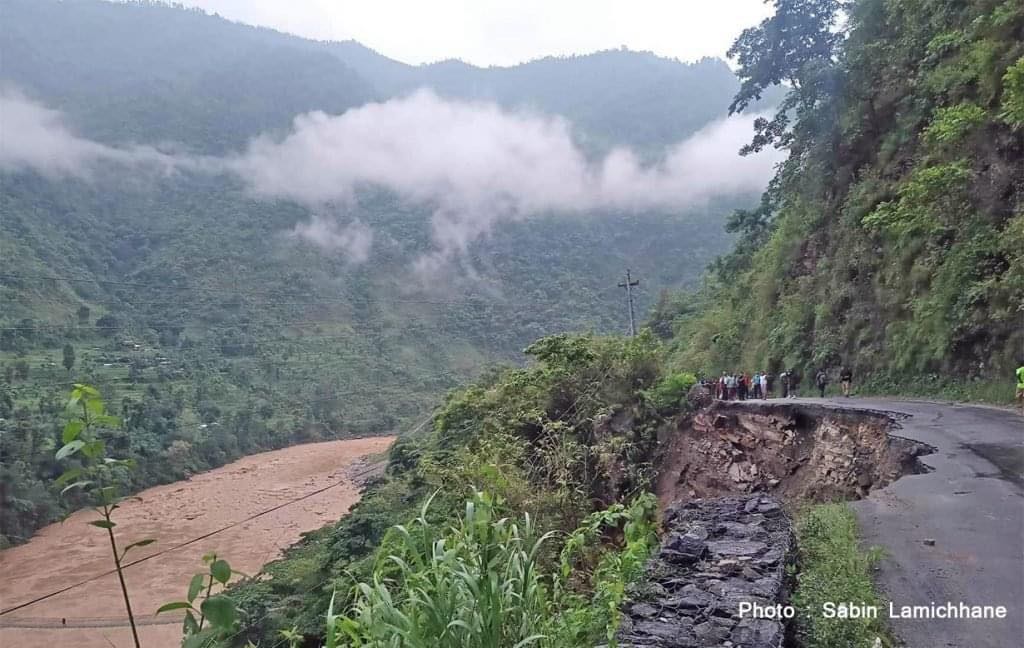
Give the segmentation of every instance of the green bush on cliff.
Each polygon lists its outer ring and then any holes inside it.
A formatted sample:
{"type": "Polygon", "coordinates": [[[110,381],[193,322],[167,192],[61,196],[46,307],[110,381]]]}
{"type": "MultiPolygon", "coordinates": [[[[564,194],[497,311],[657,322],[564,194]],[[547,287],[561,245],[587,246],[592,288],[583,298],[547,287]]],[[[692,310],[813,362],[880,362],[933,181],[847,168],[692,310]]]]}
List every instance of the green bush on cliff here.
{"type": "Polygon", "coordinates": [[[735,251],[714,264],[700,292],[689,298],[664,298],[654,324],[673,323],[672,367],[709,373],[737,367],[777,370],[794,365],[808,375],[812,366],[849,364],[858,378],[902,387],[934,373],[949,382],[1009,381],[1024,338],[1019,322],[1024,295],[1024,267],[1020,262],[1024,169],[1018,133],[1024,122],[1024,5],[1014,0],[857,0],[848,6],[846,26],[838,38],[832,24],[839,6],[826,0],[775,0],[776,15],[745,33],[735,44],[743,87],[736,106],[763,89],[789,79],[788,104],[794,109],[758,123],[752,143],[756,149],[772,143],[789,151],[756,212],[738,214],[733,221],[740,235],[735,251]]]}

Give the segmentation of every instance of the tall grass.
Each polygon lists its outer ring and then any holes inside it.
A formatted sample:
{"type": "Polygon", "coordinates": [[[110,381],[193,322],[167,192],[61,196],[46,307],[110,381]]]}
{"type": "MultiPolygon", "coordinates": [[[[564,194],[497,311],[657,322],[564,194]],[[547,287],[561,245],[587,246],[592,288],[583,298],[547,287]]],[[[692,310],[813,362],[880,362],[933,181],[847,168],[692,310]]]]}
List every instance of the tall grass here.
{"type": "Polygon", "coordinates": [[[654,531],[655,498],[650,494],[641,494],[629,506],[618,504],[589,515],[578,529],[568,534],[558,534],[562,550],[540,552],[556,535],[539,533],[529,515],[499,517],[500,506],[493,496],[478,492],[467,503],[458,524],[448,528],[428,521],[429,499],[412,525],[394,527],[386,538],[371,581],[358,584],[356,602],[347,615],[335,615],[333,598],[327,616],[327,648],[343,645],[364,648],[556,648],[589,647],[603,641],[613,645],[627,584],[638,576],[656,538],[654,531]],[[546,572],[541,563],[553,568],[546,572]]]}
{"type": "Polygon", "coordinates": [[[552,534],[539,535],[528,514],[517,521],[497,517],[493,497],[478,492],[466,505],[460,523],[444,533],[426,520],[429,500],[413,524],[392,528],[398,549],[384,558],[391,565],[375,570],[373,582],[359,584],[360,595],[350,615],[330,621],[340,643],[367,648],[519,648],[536,644],[543,638],[541,628],[547,612],[547,594],[537,566],[538,552],[552,534]]]}
{"type": "Polygon", "coordinates": [[[872,576],[873,568],[882,555],[878,547],[862,551],[858,544],[858,529],[855,514],[847,504],[821,504],[808,508],[798,518],[797,528],[800,568],[792,602],[799,612],[799,631],[802,645],[812,648],[848,648],[858,646],[893,645],[882,618],[886,616],[883,601],[875,586],[872,576]],[[879,618],[845,619],[825,617],[822,612],[825,602],[845,602],[878,607],[879,618]]]}

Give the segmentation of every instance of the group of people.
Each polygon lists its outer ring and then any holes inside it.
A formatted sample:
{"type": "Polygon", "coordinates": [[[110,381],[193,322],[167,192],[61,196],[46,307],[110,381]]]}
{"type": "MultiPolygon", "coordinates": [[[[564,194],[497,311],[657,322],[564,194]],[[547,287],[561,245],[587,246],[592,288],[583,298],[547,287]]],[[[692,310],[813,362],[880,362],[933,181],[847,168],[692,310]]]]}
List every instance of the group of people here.
{"type": "MultiPolygon", "coordinates": [[[[720,377],[711,379],[701,378],[699,382],[705,388],[709,390],[717,400],[731,400],[767,399],[772,397],[777,377],[781,390],[781,398],[793,398],[798,396],[801,376],[795,369],[787,369],[775,376],[765,371],[758,371],[752,375],[747,372],[735,372],[731,373],[723,371],[720,377]]],[[[813,384],[818,389],[819,395],[823,398],[830,381],[830,375],[823,366],[813,375],[813,384]]],[[[849,367],[844,365],[838,372],[843,396],[849,397],[851,393],[853,373],[849,367]]]]}

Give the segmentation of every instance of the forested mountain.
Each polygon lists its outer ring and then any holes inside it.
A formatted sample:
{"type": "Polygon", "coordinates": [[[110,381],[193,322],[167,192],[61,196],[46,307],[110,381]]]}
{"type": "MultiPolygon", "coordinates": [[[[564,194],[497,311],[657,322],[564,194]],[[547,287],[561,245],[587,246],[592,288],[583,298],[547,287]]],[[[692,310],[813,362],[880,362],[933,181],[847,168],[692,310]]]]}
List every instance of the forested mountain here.
{"type": "MultiPolygon", "coordinates": [[[[742,34],[734,46],[742,82],[732,108],[743,111],[768,88],[785,82],[787,94],[777,113],[758,121],[748,150],[777,147],[789,154],[758,206],[733,213],[727,227],[739,236],[733,251],[714,261],[700,290],[664,295],[647,321],[651,329],[634,338],[549,337],[532,346],[533,366],[488,376],[450,395],[425,434],[399,442],[393,449],[386,479],[374,487],[350,516],[314,535],[266,569],[274,577],[245,584],[233,593],[259,619],[247,627],[251,641],[268,638],[293,625],[314,639],[324,634],[323,611],[333,599],[342,608],[361,591],[349,585],[355,573],[365,591],[391,577],[389,558],[398,543],[385,532],[391,524],[416,518],[422,500],[437,502],[433,520],[458,522],[466,498],[478,484],[506,504],[509,517],[527,511],[567,540],[561,551],[573,552],[575,516],[608,514],[611,485],[645,489],[646,452],[656,447],[658,424],[689,404],[684,396],[700,371],[796,369],[808,376],[814,366],[852,365],[858,390],[867,378],[890,394],[906,394],[920,386],[936,391],[978,383],[999,385],[995,395],[1004,403],[1014,394],[1010,368],[1024,344],[1024,5],[1017,0],[854,0],[775,0],[775,16],[742,34]],[[654,335],[669,346],[667,360],[654,335]]],[[[563,567],[579,583],[573,605],[555,605],[536,617],[553,625],[542,638],[557,646],[590,646],[604,642],[606,629],[619,627],[614,597],[633,578],[625,568],[636,547],[613,534],[599,549],[619,559],[594,558],[594,572],[563,567]]],[[[857,628],[844,618],[828,634],[796,633],[799,646],[846,646],[881,642],[877,628],[857,628]]],[[[398,633],[367,613],[356,627],[387,637],[398,633]]],[[[835,559],[835,537],[829,536],[828,560],[835,559]]],[[[419,599],[396,589],[396,601],[419,599]]]]}
{"type": "Polygon", "coordinates": [[[335,114],[372,99],[382,100],[428,86],[443,96],[494,101],[508,107],[525,107],[563,116],[574,124],[581,136],[606,146],[621,144],[657,150],[679,140],[722,115],[739,83],[723,60],[709,58],[689,65],[642,52],[610,51],[568,58],[547,58],[511,67],[480,68],[454,60],[415,67],[389,59],[355,42],[316,42],[231,22],[216,16],[154,2],[111,3],[100,0],[3,0],[4,27],[0,36],[4,80],[66,113],[79,133],[106,142],[179,142],[201,152],[218,152],[243,145],[248,138],[269,130],[286,128],[297,114],[315,109],[335,114]]]}
{"type": "Polygon", "coordinates": [[[849,364],[861,380],[870,378],[880,388],[904,392],[916,386],[996,380],[1004,397],[1010,397],[1012,372],[1024,350],[1024,7],[1018,0],[857,0],[849,12],[846,38],[835,30],[841,5],[831,0],[780,2],[779,15],[744,33],[734,46],[744,86],[732,107],[742,109],[765,88],[784,80],[792,86],[775,119],[763,120],[750,148],[784,146],[790,154],[757,209],[736,213],[729,226],[741,236],[736,250],[716,263],[704,291],[663,301],[655,315],[656,326],[666,334],[674,327],[677,365],[711,372],[738,366],[776,370],[796,366],[807,376],[813,367],[849,364]],[[792,31],[778,29],[786,20],[792,31]]]}
{"type": "MultiPolygon", "coordinates": [[[[642,282],[636,294],[640,313],[662,289],[694,282],[731,239],[721,226],[730,210],[756,202],[756,183],[687,201],[620,209],[617,203],[559,213],[554,208],[493,220],[461,236],[456,260],[426,277],[415,262],[433,260],[445,213],[429,200],[415,202],[387,187],[359,186],[352,199],[312,204],[283,195],[261,195],[231,167],[259,142],[279,142],[296,128],[295,116],[317,110],[331,116],[428,87],[440,98],[425,101],[452,110],[445,97],[472,101],[471,108],[505,126],[535,125],[543,144],[558,142],[559,124],[522,115],[551,115],[564,120],[573,144],[591,159],[619,146],[631,147],[639,159],[654,160],[715,119],[722,118],[739,82],[721,60],[685,64],[626,50],[538,61],[511,68],[478,69],[455,61],[412,68],[352,43],[322,43],[232,23],[200,12],[146,2],[112,3],[96,0],[1,0],[0,81],[8,119],[30,119],[16,127],[6,124],[1,150],[34,156],[36,167],[0,157],[0,447],[4,488],[0,536],[17,541],[60,512],[51,488],[63,393],[72,380],[96,384],[127,423],[110,441],[111,448],[140,460],[133,488],[180,477],[255,450],[303,440],[395,429],[429,411],[437,396],[495,361],[521,361],[521,349],[539,336],[565,330],[624,331],[626,324],[625,295],[617,286],[628,266],[642,282]]],[[[486,215],[503,206],[498,202],[478,209],[486,215]]]]}

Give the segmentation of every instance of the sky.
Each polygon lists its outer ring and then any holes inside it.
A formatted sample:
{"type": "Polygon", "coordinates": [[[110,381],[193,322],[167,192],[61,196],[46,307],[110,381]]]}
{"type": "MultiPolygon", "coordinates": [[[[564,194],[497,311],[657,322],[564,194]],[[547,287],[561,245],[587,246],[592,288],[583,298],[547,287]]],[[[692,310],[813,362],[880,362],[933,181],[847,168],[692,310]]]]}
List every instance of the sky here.
{"type": "Polygon", "coordinates": [[[550,55],[581,54],[624,46],[632,50],[651,51],[662,56],[689,62],[705,56],[723,57],[730,44],[744,28],[754,25],[769,15],[771,9],[761,0],[186,0],[182,2],[239,22],[269,27],[309,38],[328,40],[355,40],[391,58],[413,64],[456,58],[480,66],[515,64],[550,55]]]}

